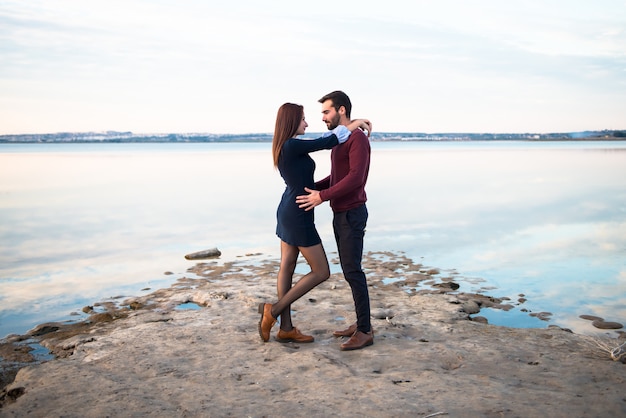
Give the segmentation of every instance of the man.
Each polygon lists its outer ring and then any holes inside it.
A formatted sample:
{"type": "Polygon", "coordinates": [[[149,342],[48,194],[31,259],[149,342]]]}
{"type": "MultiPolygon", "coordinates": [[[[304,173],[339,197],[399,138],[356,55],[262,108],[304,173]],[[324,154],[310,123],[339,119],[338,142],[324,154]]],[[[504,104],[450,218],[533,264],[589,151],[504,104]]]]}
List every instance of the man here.
{"type": "MultiPolygon", "coordinates": [[[[361,266],[363,250],[363,241],[368,214],[365,204],[366,200],[365,186],[369,171],[371,150],[368,138],[362,130],[356,128],[346,142],[333,148],[331,152],[331,175],[315,183],[316,190],[305,189],[308,195],[298,196],[296,200],[300,207],[308,211],[325,201],[329,201],[334,214],[333,219],[333,227],[343,274],[351,289],[355,306],[357,321],[345,330],[335,331],[333,335],[337,337],[345,336],[351,338],[340,346],[342,350],[354,350],[373,345],[373,334],[370,321],[370,305],[367,281],[361,266]]],[[[340,125],[347,125],[351,119],[351,101],[343,91],[334,91],[322,97],[319,101],[322,105],[322,119],[330,131],[340,125]]]]}

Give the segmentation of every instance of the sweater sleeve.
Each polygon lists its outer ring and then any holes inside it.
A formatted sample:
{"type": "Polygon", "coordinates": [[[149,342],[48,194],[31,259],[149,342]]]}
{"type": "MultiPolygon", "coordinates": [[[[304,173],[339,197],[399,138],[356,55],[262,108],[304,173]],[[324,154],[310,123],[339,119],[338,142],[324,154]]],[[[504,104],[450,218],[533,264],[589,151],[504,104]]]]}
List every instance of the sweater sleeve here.
{"type": "Polygon", "coordinates": [[[325,178],[316,182],[315,185],[315,189],[318,190],[324,190],[329,188],[330,186],[330,175],[325,178]]]}

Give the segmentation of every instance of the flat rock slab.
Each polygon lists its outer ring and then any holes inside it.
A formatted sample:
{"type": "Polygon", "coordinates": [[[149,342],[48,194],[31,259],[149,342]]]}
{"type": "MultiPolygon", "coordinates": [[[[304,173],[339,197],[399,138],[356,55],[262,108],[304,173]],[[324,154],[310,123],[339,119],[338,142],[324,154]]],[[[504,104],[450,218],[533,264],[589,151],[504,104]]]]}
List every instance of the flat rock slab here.
{"type": "Polygon", "coordinates": [[[115,320],[98,323],[74,336],[54,337],[58,331],[44,335],[41,343],[56,351],[60,358],[21,369],[4,394],[12,393],[0,410],[0,416],[20,417],[183,416],[266,416],[419,417],[443,415],[458,417],[544,416],[561,417],[626,416],[626,365],[614,361],[596,340],[554,327],[543,329],[515,329],[471,322],[456,295],[420,293],[410,294],[396,285],[386,285],[381,281],[393,271],[409,275],[411,271],[390,261],[369,264],[368,273],[373,311],[386,312],[372,319],[376,344],[363,350],[342,353],[339,348],[341,341],[331,334],[355,321],[350,289],[339,273],[292,305],[294,324],[317,340],[310,344],[281,344],[274,340],[278,325],[272,331],[271,341],[263,344],[257,332],[257,303],[274,301],[277,261],[267,261],[253,266],[233,263],[222,266],[199,264],[196,272],[202,273],[201,279],[182,279],[170,288],[123,302],[119,309],[136,301],[141,308],[113,316],[115,320]],[[197,310],[175,310],[177,304],[193,302],[203,307],[197,310]]]}

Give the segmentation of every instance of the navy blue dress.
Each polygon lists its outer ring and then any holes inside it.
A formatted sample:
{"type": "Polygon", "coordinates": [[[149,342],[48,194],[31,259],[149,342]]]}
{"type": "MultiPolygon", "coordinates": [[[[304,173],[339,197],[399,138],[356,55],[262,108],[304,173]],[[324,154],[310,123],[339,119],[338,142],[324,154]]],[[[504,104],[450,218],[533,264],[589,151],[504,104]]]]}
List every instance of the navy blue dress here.
{"type": "Polygon", "coordinates": [[[305,194],[305,187],[314,189],[314,179],[315,163],[308,153],[324,149],[329,149],[338,144],[337,136],[333,134],[326,137],[311,140],[291,138],[284,143],[278,161],[278,169],[286,184],[286,187],[277,210],[277,221],[276,234],[283,241],[293,246],[306,247],[320,244],[321,240],[314,223],[314,210],[305,211],[297,206],[296,197],[305,194]]]}

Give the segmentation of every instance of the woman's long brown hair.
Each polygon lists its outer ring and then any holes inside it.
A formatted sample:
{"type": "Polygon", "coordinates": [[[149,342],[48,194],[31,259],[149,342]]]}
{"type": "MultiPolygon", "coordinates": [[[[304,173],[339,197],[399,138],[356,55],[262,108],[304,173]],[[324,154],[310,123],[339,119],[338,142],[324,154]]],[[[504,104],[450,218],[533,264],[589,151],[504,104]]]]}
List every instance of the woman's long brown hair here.
{"type": "Polygon", "coordinates": [[[272,144],[272,150],[274,166],[277,167],[280,154],[283,146],[286,141],[296,135],[298,128],[303,116],[303,106],[301,105],[290,103],[285,103],[278,110],[272,144]]]}

